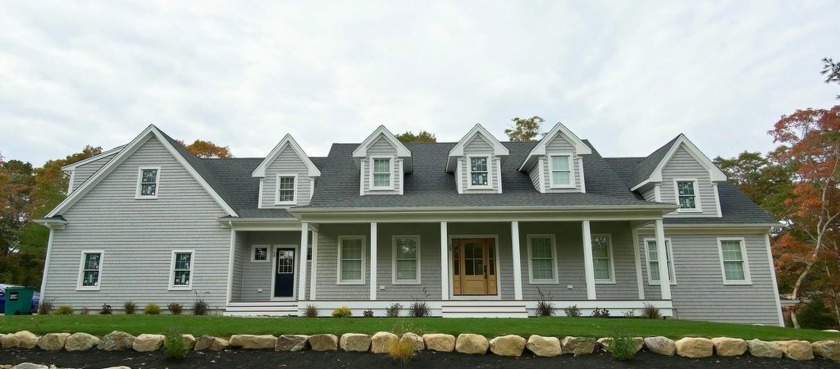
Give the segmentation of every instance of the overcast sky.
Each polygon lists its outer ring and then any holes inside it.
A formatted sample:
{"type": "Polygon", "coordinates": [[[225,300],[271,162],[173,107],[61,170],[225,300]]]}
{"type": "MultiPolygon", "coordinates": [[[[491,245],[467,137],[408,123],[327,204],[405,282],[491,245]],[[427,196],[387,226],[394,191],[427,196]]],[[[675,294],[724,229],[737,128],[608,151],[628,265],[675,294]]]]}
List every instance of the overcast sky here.
{"type": "Polygon", "coordinates": [[[210,140],[229,147],[239,157],[265,156],[285,133],[291,133],[311,156],[326,155],[332,142],[360,142],[381,123],[394,132],[429,130],[441,141],[457,141],[477,122],[502,139],[512,117],[545,117],[545,131],[560,120],[580,137],[590,139],[603,156],[640,156],[648,154],[682,131],[709,156],[733,156],[744,150],[769,151],[774,145],[766,133],[780,116],[807,107],[826,108],[836,104],[840,86],[823,84],[821,58],[840,58],[840,1],[730,2],[686,1],[574,1],[318,2],[312,1],[265,5],[203,1],[3,1],[0,13],[0,155],[41,165],[92,145],[108,149],[128,142],[150,123],[176,138],[210,140]]]}

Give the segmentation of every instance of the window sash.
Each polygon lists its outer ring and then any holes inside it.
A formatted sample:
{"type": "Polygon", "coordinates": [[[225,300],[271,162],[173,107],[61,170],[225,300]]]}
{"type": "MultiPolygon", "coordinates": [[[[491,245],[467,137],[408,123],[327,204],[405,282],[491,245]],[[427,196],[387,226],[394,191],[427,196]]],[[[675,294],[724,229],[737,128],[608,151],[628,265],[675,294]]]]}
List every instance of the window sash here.
{"type": "MultiPolygon", "coordinates": [[[[655,239],[647,241],[648,262],[649,266],[650,282],[659,282],[660,280],[659,270],[658,253],[655,239]]],[[[665,240],[666,260],[671,284],[675,283],[675,276],[673,268],[673,264],[671,258],[671,247],[669,240],[665,240]]]]}
{"type": "Polygon", "coordinates": [[[551,157],[551,168],[552,184],[555,186],[568,186],[572,185],[572,181],[571,156],[567,155],[556,155],[551,157]]]}
{"type": "Polygon", "coordinates": [[[174,275],[173,282],[173,286],[189,286],[191,282],[192,253],[188,252],[176,252],[173,270],[174,275]]]}
{"type": "Polygon", "coordinates": [[[417,237],[395,237],[394,239],[395,281],[417,281],[419,278],[419,241],[417,237]]]}
{"type": "Polygon", "coordinates": [[[141,169],[140,188],[140,196],[155,196],[156,194],[157,181],[158,171],[157,169],[141,169]]]}
{"type": "Polygon", "coordinates": [[[373,158],[373,168],[372,172],[373,176],[373,187],[391,187],[391,177],[392,173],[391,168],[391,158],[373,158]]]}
{"type": "Polygon", "coordinates": [[[296,178],[293,176],[279,176],[277,185],[278,187],[278,202],[295,202],[296,182],[296,178]]]}
{"type": "Polygon", "coordinates": [[[551,237],[541,236],[533,236],[528,238],[529,244],[530,280],[537,282],[547,282],[545,281],[555,282],[557,275],[555,264],[555,255],[554,244],[551,237]]]}
{"type": "Polygon", "coordinates": [[[101,264],[101,253],[84,253],[82,275],[82,281],[81,285],[84,287],[97,287],[99,284],[99,279],[101,264]]]}
{"type": "Polygon", "coordinates": [[[475,158],[470,158],[470,175],[471,185],[476,186],[488,186],[489,182],[489,168],[488,163],[489,159],[486,157],[477,157],[475,158]]]}
{"type": "Polygon", "coordinates": [[[345,282],[359,282],[363,281],[364,272],[363,268],[364,252],[364,247],[363,240],[358,238],[348,238],[346,239],[341,239],[340,252],[341,252],[340,267],[340,281],[345,282]]]}
{"type": "Polygon", "coordinates": [[[697,209],[696,202],[695,181],[677,181],[677,191],[678,201],[681,209],[697,209]]]}
{"type": "Polygon", "coordinates": [[[592,235],[591,240],[595,280],[608,281],[612,280],[612,265],[611,238],[607,235],[592,235]]]}
{"type": "Polygon", "coordinates": [[[744,257],[742,251],[742,245],[740,241],[734,240],[720,240],[721,254],[723,259],[724,277],[726,281],[746,281],[746,275],[744,261],[744,257]]]}

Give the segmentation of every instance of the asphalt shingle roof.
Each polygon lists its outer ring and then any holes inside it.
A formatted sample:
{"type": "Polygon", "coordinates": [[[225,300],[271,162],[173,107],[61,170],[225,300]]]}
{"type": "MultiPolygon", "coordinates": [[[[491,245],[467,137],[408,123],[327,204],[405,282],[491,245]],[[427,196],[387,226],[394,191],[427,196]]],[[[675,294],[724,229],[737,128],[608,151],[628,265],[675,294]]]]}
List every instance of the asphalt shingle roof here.
{"type": "Polygon", "coordinates": [[[632,178],[632,183],[631,187],[642,182],[650,177],[650,176],[680,136],[680,134],[648,156],[644,158],[637,164],[634,175],[632,178]]]}

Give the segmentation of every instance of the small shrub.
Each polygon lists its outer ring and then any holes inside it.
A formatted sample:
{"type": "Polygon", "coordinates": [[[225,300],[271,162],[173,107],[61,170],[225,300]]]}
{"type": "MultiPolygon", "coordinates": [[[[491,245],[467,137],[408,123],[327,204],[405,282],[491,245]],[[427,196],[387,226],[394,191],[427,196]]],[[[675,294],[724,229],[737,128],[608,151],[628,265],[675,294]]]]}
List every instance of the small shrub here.
{"type": "Polygon", "coordinates": [[[336,309],[332,311],[332,316],[336,318],[347,318],[352,316],[352,312],[350,308],[346,306],[342,306],[342,307],[336,309]]]}
{"type": "Polygon", "coordinates": [[[109,304],[103,304],[99,313],[99,314],[104,315],[110,315],[113,313],[112,308],[109,304]]]}
{"type": "Polygon", "coordinates": [[[569,317],[580,317],[582,314],[580,309],[575,305],[571,305],[563,309],[566,316],[569,317]]]}
{"type": "Polygon", "coordinates": [[[208,304],[203,299],[199,298],[194,302],[192,310],[193,311],[193,315],[200,316],[207,315],[208,309],[208,304]]]}
{"type": "Polygon", "coordinates": [[[826,306],[822,298],[818,296],[813,296],[810,301],[805,304],[797,313],[797,320],[802,328],[819,329],[828,329],[837,322],[832,317],[832,313],[826,306]]]}
{"type": "Polygon", "coordinates": [[[370,309],[363,311],[363,317],[368,318],[373,318],[374,316],[374,314],[372,310],[370,309]]]}
{"type": "Polygon", "coordinates": [[[645,318],[650,319],[659,319],[661,318],[661,314],[659,308],[656,307],[651,304],[645,303],[644,304],[643,312],[642,314],[645,318]]]}
{"type": "Polygon", "coordinates": [[[386,308],[386,316],[389,317],[399,317],[401,311],[403,307],[400,303],[395,303],[386,308]]]}
{"type": "Polygon", "coordinates": [[[83,307],[80,311],[80,315],[89,315],[90,310],[86,307],[83,307]]]}
{"type": "Polygon", "coordinates": [[[74,311],[72,307],[68,305],[62,305],[57,307],[53,313],[55,315],[70,315],[74,314],[74,311]]]}
{"type": "Polygon", "coordinates": [[[158,305],[153,303],[150,303],[145,306],[144,310],[144,314],[149,315],[158,315],[161,313],[161,309],[158,305]]]}
{"type": "Polygon", "coordinates": [[[318,311],[315,305],[309,304],[308,304],[305,309],[304,316],[307,318],[316,318],[318,315],[318,311]]]}
{"type": "Polygon", "coordinates": [[[130,300],[124,303],[124,306],[125,314],[130,315],[134,314],[136,309],[136,304],[130,300]]]}
{"type": "Polygon", "coordinates": [[[174,315],[179,315],[182,313],[183,305],[178,303],[171,303],[167,305],[168,310],[174,315]]]}
{"type": "Polygon", "coordinates": [[[174,360],[179,360],[185,358],[189,352],[189,348],[185,343],[180,329],[174,328],[170,328],[165,335],[164,346],[165,344],[164,354],[167,359],[174,360]]]}
{"type": "Polygon", "coordinates": [[[38,314],[43,315],[47,315],[52,312],[53,308],[53,300],[56,300],[54,299],[50,300],[45,300],[38,304],[38,314]]]}
{"type": "Polygon", "coordinates": [[[409,315],[413,317],[427,317],[431,315],[430,309],[428,306],[427,302],[423,301],[414,301],[409,307],[409,315]]]}
{"type": "Polygon", "coordinates": [[[610,317],[610,314],[608,309],[600,309],[596,307],[591,314],[591,317],[596,318],[606,318],[610,317]]]}
{"type": "Polygon", "coordinates": [[[611,339],[609,346],[610,351],[614,359],[621,361],[625,361],[633,359],[636,354],[636,345],[633,336],[627,332],[623,331],[616,331],[611,339]]]}
{"type": "Polygon", "coordinates": [[[635,316],[635,311],[633,310],[628,310],[621,314],[625,317],[630,318],[636,317],[635,316]]]}
{"type": "Polygon", "coordinates": [[[406,341],[397,340],[393,340],[389,343],[388,352],[389,357],[405,365],[414,357],[415,353],[412,346],[410,342],[406,341]]]}
{"type": "Polygon", "coordinates": [[[539,298],[537,301],[537,305],[536,312],[537,316],[545,317],[549,317],[554,315],[555,311],[554,305],[550,302],[551,296],[551,292],[548,293],[548,295],[545,294],[537,287],[539,298]]]}

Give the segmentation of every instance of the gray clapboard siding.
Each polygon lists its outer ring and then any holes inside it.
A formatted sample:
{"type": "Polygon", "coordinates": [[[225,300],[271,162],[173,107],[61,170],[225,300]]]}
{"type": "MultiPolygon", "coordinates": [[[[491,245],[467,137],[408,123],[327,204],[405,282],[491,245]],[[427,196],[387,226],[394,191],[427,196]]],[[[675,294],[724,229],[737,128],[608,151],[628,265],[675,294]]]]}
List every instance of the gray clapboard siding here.
{"type": "MultiPolygon", "coordinates": [[[[743,323],[758,323],[772,325],[778,324],[778,312],[775,302],[775,289],[772,283],[771,275],[774,271],[767,258],[767,248],[763,234],[670,234],[666,231],[666,238],[671,238],[674,264],[677,284],[671,286],[673,304],[680,319],[704,320],[743,323]],[[724,285],[717,240],[718,237],[744,237],[751,276],[752,285],[724,285]]],[[[647,275],[648,264],[643,242],[645,238],[652,238],[654,234],[641,232],[639,236],[646,299],[659,299],[660,289],[658,285],[650,286],[647,275]]]]}
{"type": "Polygon", "coordinates": [[[496,162],[497,158],[494,153],[493,146],[482,137],[477,134],[471,141],[464,146],[464,157],[459,160],[461,188],[463,194],[479,194],[500,193],[498,186],[499,181],[500,169],[496,162]],[[490,172],[488,180],[491,188],[485,189],[480,189],[470,188],[470,156],[489,156],[487,164],[490,172]]]}
{"type": "Polygon", "coordinates": [[[402,184],[402,159],[397,159],[397,149],[383,136],[381,136],[371,144],[367,151],[368,157],[362,160],[364,163],[364,175],[361,180],[363,184],[363,191],[364,195],[399,195],[402,184]],[[371,190],[372,183],[373,161],[371,158],[376,156],[383,157],[390,157],[393,162],[392,170],[393,190],[371,190]]]}
{"type": "Polygon", "coordinates": [[[528,169],[528,173],[531,180],[533,184],[535,189],[540,192],[543,192],[543,184],[542,186],[543,179],[540,174],[541,174],[539,168],[541,161],[537,160],[535,165],[532,165],[530,169],[528,169]]]}
{"type": "Polygon", "coordinates": [[[241,266],[246,257],[250,258],[248,251],[246,250],[247,232],[236,232],[236,236],[234,250],[234,257],[233,276],[231,280],[231,290],[230,301],[241,301],[241,295],[244,270],[241,266]]]}
{"type": "Polygon", "coordinates": [[[685,212],[681,213],[676,211],[666,215],[669,217],[680,217],[717,216],[717,205],[713,186],[710,181],[709,172],[686,151],[684,147],[680,147],[663,169],[662,176],[663,181],[661,187],[661,200],[665,203],[672,203],[677,204],[675,183],[675,179],[695,179],[696,177],[699,193],[697,196],[700,202],[702,212],[685,212]]]}
{"type": "Polygon", "coordinates": [[[322,224],[319,229],[318,236],[318,250],[317,296],[318,300],[369,300],[370,266],[370,225],[366,224],[322,224]],[[365,276],[363,285],[346,285],[337,283],[338,261],[338,236],[365,236],[365,267],[363,272],[365,276]]]}
{"type": "Polygon", "coordinates": [[[74,191],[79,187],[97,171],[111,160],[117,154],[112,154],[79,166],[74,169],[72,174],[73,178],[73,186],[72,191],[74,191]]]}
{"type": "Polygon", "coordinates": [[[439,300],[441,295],[440,270],[440,225],[436,223],[424,223],[420,224],[378,224],[378,254],[377,283],[379,287],[386,287],[377,291],[377,300],[387,300],[404,301],[416,299],[420,300],[424,299],[439,300]],[[420,274],[421,284],[393,284],[393,277],[395,266],[393,262],[393,239],[394,235],[413,235],[420,236],[420,274]]]}
{"type": "Polygon", "coordinates": [[[296,264],[295,287],[295,295],[298,291],[297,287],[301,279],[299,271],[299,257],[306,257],[298,249],[301,236],[301,232],[285,231],[283,232],[246,232],[247,240],[243,247],[245,256],[235,269],[242,269],[242,277],[239,300],[243,302],[257,302],[270,301],[273,295],[272,282],[274,275],[273,270],[275,258],[275,247],[278,246],[297,249],[296,254],[296,264]],[[264,245],[269,247],[269,260],[264,262],[251,262],[253,245],[264,245]]]}
{"type": "Polygon", "coordinates": [[[53,242],[44,298],[75,307],[97,308],[106,302],[119,309],[125,300],[132,300],[140,306],[153,302],[163,306],[174,302],[190,306],[195,299],[194,291],[200,294],[209,304],[212,309],[224,308],[227,289],[230,232],[215,220],[227,214],[156,139],[150,138],[131,156],[63,214],[68,223],[65,229],[53,231],[53,242]],[[194,273],[192,277],[193,291],[168,291],[172,253],[174,249],[194,250],[194,273]],[[99,291],[76,291],[82,250],[104,250],[99,291]],[[158,199],[135,200],[139,166],[161,166],[158,199]]]}
{"type": "Polygon", "coordinates": [[[270,165],[266,169],[266,175],[263,181],[262,192],[262,200],[261,207],[265,208],[284,207],[288,207],[288,205],[275,205],[276,194],[278,190],[277,185],[277,174],[297,174],[297,196],[296,201],[298,206],[308,205],[311,195],[311,182],[308,173],[308,169],[306,165],[292,148],[290,144],[286,146],[270,165]]]}
{"type": "Polygon", "coordinates": [[[546,155],[540,162],[543,166],[544,177],[541,184],[547,193],[574,193],[581,192],[581,182],[580,163],[581,157],[575,157],[576,152],[573,145],[561,135],[557,134],[555,138],[546,145],[546,155]],[[574,188],[551,188],[551,155],[572,154],[572,166],[571,171],[574,178],[574,188]]]}
{"type": "Polygon", "coordinates": [[[656,202],[655,189],[655,187],[650,187],[649,189],[642,191],[641,190],[641,194],[646,201],[655,202],[656,202]]]}

